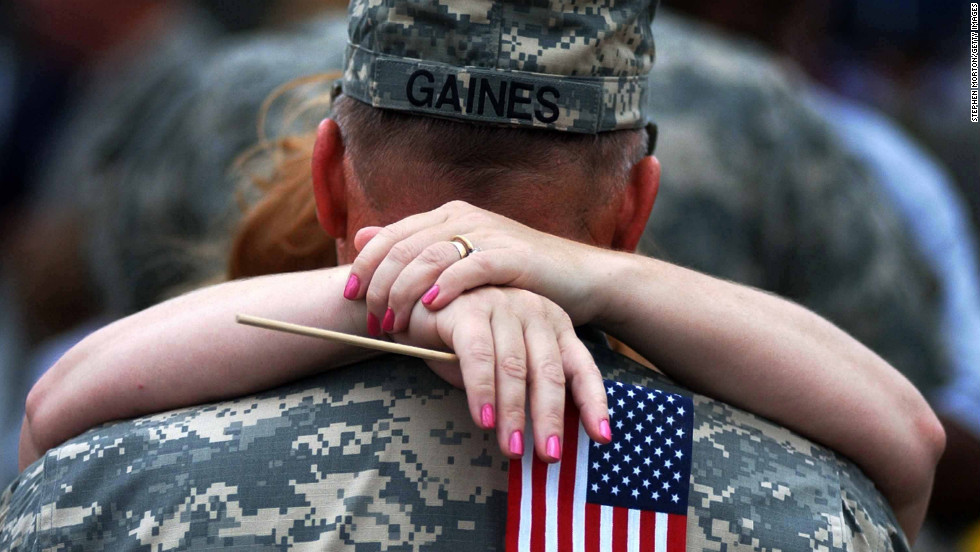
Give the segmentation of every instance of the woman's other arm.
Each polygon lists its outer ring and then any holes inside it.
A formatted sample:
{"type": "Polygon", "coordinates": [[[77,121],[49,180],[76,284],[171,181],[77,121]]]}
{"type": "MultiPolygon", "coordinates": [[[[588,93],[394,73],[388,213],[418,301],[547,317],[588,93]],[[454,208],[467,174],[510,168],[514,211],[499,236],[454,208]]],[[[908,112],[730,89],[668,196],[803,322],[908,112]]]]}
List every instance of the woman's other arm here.
{"type": "Polygon", "coordinates": [[[605,252],[592,263],[597,281],[609,282],[597,290],[601,312],[595,313],[598,324],[688,387],[776,421],[845,455],[860,465],[888,498],[909,538],[914,539],[928,504],[936,462],[943,451],[945,439],[941,424],[923,397],[909,381],[876,354],[827,321],[796,304],[764,292],[712,278],[668,263],[624,253],[605,252]]]}
{"type": "Polygon", "coordinates": [[[945,437],[937,417],[911,383],[876,354],[826,320],[796,304],[761,291],[728,282],[647,257],[590,246],[550,235],[462,202],[453,202],[433,211],[416,215],[385,228],[363,228],[355,239],[362,249],[351,270],[360,279],[369,311],[384,313],[386,306],[396,314],[393,332],[405,330],[405,318],[398,314],[420,299],[431,311],[445,307],[462,291],[487,284],[515,286],[548,297],[568,312],[576,324],[593,322],[654,363],[658,368],[694,390],[762,415],[848,456],[864,469],[889,499],[907,534],[914,539],[928,502],[935,465],[943,450],[945,437]],[[482,250],[459,261],[446,241],[452,235],[464,235],[482,250]]]}

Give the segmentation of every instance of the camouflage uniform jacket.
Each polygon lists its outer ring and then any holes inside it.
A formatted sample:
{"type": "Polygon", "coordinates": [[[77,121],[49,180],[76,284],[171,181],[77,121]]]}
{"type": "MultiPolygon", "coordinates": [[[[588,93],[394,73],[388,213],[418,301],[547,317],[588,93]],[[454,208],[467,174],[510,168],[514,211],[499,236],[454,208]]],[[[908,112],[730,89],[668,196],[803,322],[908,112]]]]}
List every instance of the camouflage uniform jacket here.
{"type": "MultiPolygon", "coordinates": [[[[421,362],[401,357],[382,357],[257,395],[111,424],[90,431],[54,449],[24,471],[0,498],[0,551],[199,550],[227,547],[244,550],[452,550],[463,544],[474,550],[503,550],[506,517],[508,460],[499,452],[495,436],[472,425],[462,392],[434,376],[421,362]]],[[[689,550],[785,550],[866,551],[909,550],[890,510],[873,485],[853,464],[781,427],[711,399],[694,394],[694,441],[687,528],[689,550]]],[[[607,378],[690,395],[687,391],[607,349],[596,346],[592,352],[607,378]]]]}

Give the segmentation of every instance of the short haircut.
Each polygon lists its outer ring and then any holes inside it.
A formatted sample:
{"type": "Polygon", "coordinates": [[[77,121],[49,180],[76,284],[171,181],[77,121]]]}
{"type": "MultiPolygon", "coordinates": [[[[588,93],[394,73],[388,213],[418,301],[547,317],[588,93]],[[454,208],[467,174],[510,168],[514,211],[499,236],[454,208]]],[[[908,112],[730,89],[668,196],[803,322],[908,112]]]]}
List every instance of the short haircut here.
{"type": "MultiPolygon", "coordinates": [[[[647,136],[644,130],[625,130],[602,133],[595,135],[539,129],[493,126],[440,118],[412,115],[372,107],[341,94],[334,105],[333,114],[341,128],[354,170],[368,197],[380,208],[391,190],[372,190],[378,171],[388,166],[401,166],[407,157],[422,164],[453,185],[459,200],[480,197],[511,185],[517,172],[522,186],[537,182],[543,185],[561,185],[572,180],[569,176],[576,176],[588,186],[588,197],[599,204],[605,204],[612,192],[626,185],[632,166],[646,154],[647,136]],[[562,171],[554,171],[556,165],[561,165],[562,171]]],[[[422,191],[408,189],[407,194],[422,191]]]]}
{"type": "MultiPolygon", "coordinates": [[[[616,190],[626,185],[632,166],[646,154],[647,134],[642,130],[624,130],[591,135],[544,130],[497,127],[412,115],[374,108],[341,94],[331,107],[331,116],[338,122],[358,179],[373,206],[383,211],[388,201],[425,194],[432,190],[412,188],[425,185],[408,179],[396,190],[376,188],[383,167],[397,167],[402,174],[411,169],[405,163],[420,163],[444,181],[452,183],[452,189],[442,190],[444,197],[500,206],[500,190],[517,191],[507,199],[520,202],[526,187],[568,185],[573,179],[583,183],[582,197],[591,205],[604,205],[616,190]],[[585,178],[569,179],[569,171],[577,171],[585,178]]],[[[242,155],[237,165],[247,190],[258,190],[258,199],[249,206],[232,239],[227,275],[230,279],[317,268],[337,263],[333,240],[322,231],[315,216],[310,165],[316,132],[302,133],[282,132],[242,155]]],[[[577,222],[582,225],[589,215],[582,206],[568,206],[578,212],[577,222]]],[[[324,106],[314,93],[310,101],[296,105],[324,106]]],[[[322,78],[313,80],[322,85],[331,81],[322,78]]],[[[267,100],[264,112],[274,102],[267,100]]]]}

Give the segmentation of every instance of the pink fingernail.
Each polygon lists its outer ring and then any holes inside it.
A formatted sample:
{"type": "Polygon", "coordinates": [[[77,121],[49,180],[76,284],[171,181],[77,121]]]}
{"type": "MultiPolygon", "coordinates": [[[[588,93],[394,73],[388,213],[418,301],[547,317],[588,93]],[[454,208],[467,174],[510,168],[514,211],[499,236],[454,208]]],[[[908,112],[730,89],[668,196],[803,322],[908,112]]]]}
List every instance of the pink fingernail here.
{"type": "Polygon", "coordinates": [[[428,305],[432,303],[437,296],[439,292],[439,285],[434,285],[422,296],[421,301],[424,305],[428,305]]]}
{"type": "Polygon", "coordinates": [[[517,430],[512,433],[510,438],[509,445],[509,449],[512,454],[522,455],[524,451],[523,438],[521,430],[517,430]]]}
{"type": "Polygon", "coordinates": [[[377,337],[381,335],[381,330],[379,321],[377,317],[372,313],[368,313],[367,322],[367,329],[370,336],[377,337]]]}
{"type": "Polygon", "coordinates": [[[481,421],[484,428],[493,428],[495,425],[495,420],[494,409],[492,405],[488,403],[483,406],[481,412],[481,421]]]}
{"type": "Polygon", "coordinates": [[[346,284],[344,292],[344,296],[346,299],[353,300],[357,295],[359,288],[360,283],[357,275],[351,274],[346,284]]]}
{"type": "Polygon", "coordinates": [[[600,434],[603,438],[607,440],[611,440],[611,429],[608,420],[604,419],[600,421],[600,434]]]}
{"type": "Polygon", "coordinates": [[[395,315],[392,309],[388,308],[385,313],[382,323],[382,329],[386,332],[390,332],[393,330],[395,321],[395,315]]]}
{"type": "Polygon", "coordinates": [[[553,435],[547,440],[546,451],[547,455],[552,458],[556,460],[560,459],[561,453],[561,446],[557,435],[553,435]]]}

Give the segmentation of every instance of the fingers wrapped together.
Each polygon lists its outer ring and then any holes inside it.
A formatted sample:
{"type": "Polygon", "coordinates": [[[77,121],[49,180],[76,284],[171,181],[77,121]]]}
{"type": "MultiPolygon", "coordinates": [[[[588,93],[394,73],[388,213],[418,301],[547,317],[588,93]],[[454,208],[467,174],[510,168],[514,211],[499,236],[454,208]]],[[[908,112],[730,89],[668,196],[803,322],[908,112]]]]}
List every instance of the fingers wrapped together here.
{"type": "Polygon", "coordinates": [[[525,444],[525,412],[530,412],[533,429],[533,443],[538,456],[547,462],[560,459],[566,390],[570,390],[588,435],[599,442],[608,442],[611,438],[605,394],[601,376],[587,348],[576,335],[568,312],[548,297],[566,298],[569,303],[582,294],[578,284],[567,280],[569,242],[461,202],[452,202],[438,209],[407,218],[383,228],[363,228],[354,239],[359,252],[353,264],[344,297],[367,301],[367,331],[376,336],[389,332],[396,340],[450,346],[460,358],[458,366],[429,363],[440,376],[466,389],[471,416],[480,427],[496,429],[500,448],[512,458],[522,455],[525,444]]]}

